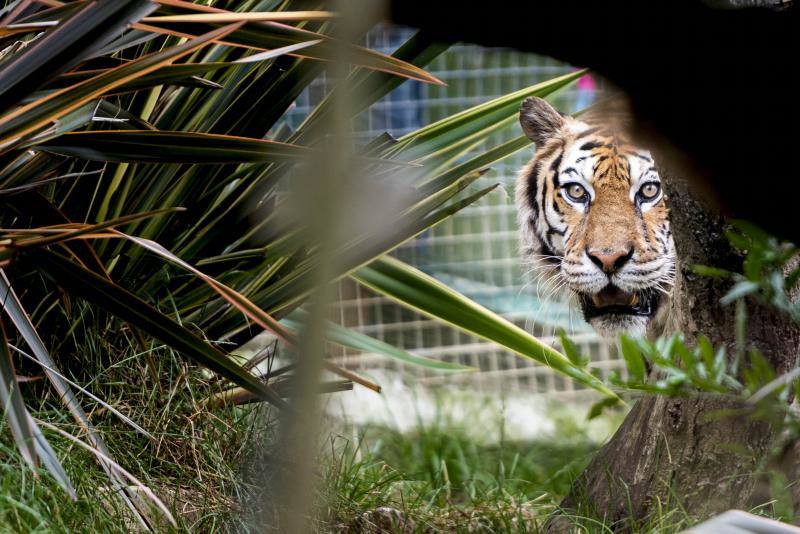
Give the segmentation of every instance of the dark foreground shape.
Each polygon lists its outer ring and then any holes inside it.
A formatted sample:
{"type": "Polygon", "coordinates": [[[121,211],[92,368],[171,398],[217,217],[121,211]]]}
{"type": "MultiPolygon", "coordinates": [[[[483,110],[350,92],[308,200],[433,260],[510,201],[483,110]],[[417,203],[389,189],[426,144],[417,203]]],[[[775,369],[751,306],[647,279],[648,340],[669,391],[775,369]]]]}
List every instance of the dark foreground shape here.
{"type": "MultiPolygon", "coordinates": [[[[602,448],[573,486],[562,507],[578,514],[603,518],[609,523],[645,518],[659,501],[662,506],[681,505],[692,516],[702,516],[734,508],[747,508],[755,483],[752,475],[757,463],[766,456],[773,434],[767,424],[739,416],[709,418],[716,411],[739,407],[723,399],[707,397],[691,399],[648,397],[638,401],[608,444],[602,448]]],[[[678,262],[675,290],[666,331],[683,331],[689,343],[698,334],[705,334],[715,346],[735,347],[735,311],[733,306],[720,306],[719,300],[729,287],[729,281],[698,276],[689,267],[694,264],[713,265],[739,272],[742,259],[730,247],[723,233],[724,220],[689,191],[687,183],[662,170],[661,174],[669,197],[671,225],[675,240],[678,262]]],[[[782,373],[793,368],[800,343],[800,330],[786,316],[748,301],[747,339],[782,373]]],[[[561,520],[551,521],[551,531],[559,531],[568,525],[561,520]]]]}
{"type": "MultiPolygon", "coordinates": [[[[800,180],[786,160],[797,148],[800,105],[793,82],[800,62],[800,4],[786,9],[719,9],[728,5],[754,5],[771,2],[715,0],[619,0],[612,2],[588,2],[581,0],[529,0],[525,2],[494,2],[491,7],[454,0],[392,0],[390,15],[393,21],[422,29],[434,38],[446,42],[465,41],[490,46],[504,46],[547,55],[599,72],[629,94],[643,133],[669,140],[696,164],[696,176],[736,217],[746,219],[794,242],[800,242],[800,229],[791,210],[777,209],[774,198],[765,191],[753,194],[762,179],[780,188],[785,198],[800,198],[800,180]]],[[[772,4],[790,4],[776,0],[772,4]]]]}

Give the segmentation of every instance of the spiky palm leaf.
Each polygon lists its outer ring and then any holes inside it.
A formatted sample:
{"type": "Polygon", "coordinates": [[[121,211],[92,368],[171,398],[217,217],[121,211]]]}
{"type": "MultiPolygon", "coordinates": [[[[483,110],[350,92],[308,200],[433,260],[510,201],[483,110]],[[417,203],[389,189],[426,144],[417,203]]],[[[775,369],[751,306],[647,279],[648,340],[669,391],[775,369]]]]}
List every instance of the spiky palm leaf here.
{"type": "MultiPolygon", "coordinates": [[[[269,12],[259,1],[241,2],[241,14],[180,0],[93,2],[44,1],[11,3],[0,16],[0,167],[0,202],[4,204],[0,265],[6,268],[1,289],[9,297],[19,285],[46,303],[60,298],[53,288],[82,298],[266,401],[283,406],[282,396],[207,340],[234,340],[253,335],[253,323],[292,343],[297,322],[277,322],[300,305],[312,287],[317,245],[301,220],[286,218],[281,193],[295,166],[319,150],[335,94],[347,90],[359,91],[357,114],[407,79],[441,83],[421,68],[445,49],[422,34],[415,35],[391,57],[353,45],[344,46],[355,68],[293,133],[277,127],[283,114],[342,45],[328,36],[330,13],[302,11],[269,12]],[[28,286],[31,273],[42,273],[47,281],[28,286]],[[175,308],[161,309],[164,294],[175,308]],[[174,264],[186,274],[175,276],[174,264]]],[[[489,186],[466,196],[462,192],[479,177],[486,166],[528,145],[523,137],[473,158],[451,164],[515,116],[520,101],[530,95],[546,96],[580,76],[576,72],[483,104],[394,141],[386,135],[360,150],[352,164],[377,183],[401,183],[399,201],[385,214],[391,233],[362,228],[352,234],[336,257],[338,279],[350,275],[413,307],[542,362],[608,394],[592,376],[534,338],[411,269],[377,259],[492,190],[489,186]],[[435,291],[449,297],[437,308],[415,298],[414,291],[435,291]]],[[[123,474],[104,458],[109,454],[41,340],[54,335],[53,306],[43,304],[31,319],[17,297],[2,302],[7,313],[75,417],[86,428],[104,466],[122,487],[123,474]]],[[[40,461],[69,488],[58,462],[22,402],[9,350],[0,353],[0,377],[6,386],[0,396],[24,458],[34,464],[40,461]]],[[[340,328],[331,332],[331,340],[437,368],[448,368],[340,328]]],[[[126,497],[137,510],[144,510],[134,493],[126,497]]]]}

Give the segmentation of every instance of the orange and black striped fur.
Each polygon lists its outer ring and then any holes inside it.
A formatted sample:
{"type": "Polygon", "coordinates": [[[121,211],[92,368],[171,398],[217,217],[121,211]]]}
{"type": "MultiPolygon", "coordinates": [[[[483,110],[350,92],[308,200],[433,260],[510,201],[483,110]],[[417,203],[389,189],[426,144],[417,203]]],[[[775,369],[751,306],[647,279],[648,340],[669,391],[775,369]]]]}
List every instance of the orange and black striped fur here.
{"type": "Polygon", "coordinates": [[[556,284],[569,288],[577,297],[585,318],[601,335],[612,336],[621,331],[643,334],[665,306],[674,280],[675,252],[669,225],[666,201],[654,160],[649,152],[630,143],[621,129],[608,117],[596,116],[579,119],[563,116],[542,99],[533,97],[522,103],[519,123],[536,146],[535,158],[519,173],[516,191],[523,259],[541,276],[557,277],[556,284]]]}

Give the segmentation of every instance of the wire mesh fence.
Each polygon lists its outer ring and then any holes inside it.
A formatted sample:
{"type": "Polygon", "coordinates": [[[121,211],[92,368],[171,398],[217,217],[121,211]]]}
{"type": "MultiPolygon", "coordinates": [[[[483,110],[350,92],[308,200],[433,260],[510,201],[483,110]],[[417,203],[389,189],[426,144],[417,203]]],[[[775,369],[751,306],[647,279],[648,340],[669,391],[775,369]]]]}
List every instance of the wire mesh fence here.
{"type": "MultiPolygon", "coordinates": [[[[513,189],[517,171],[533,155],[533,146],[497,163],[477,184],[500,183],[498,190],[396,250],[393,255],[431,275],[549,343],[557,345],[556,329],[563,327],[602,373],[624,370],[613,350],[600,340],[561,296],[550,294],[551,287],[523,274],[517,248],[518,239],[513,189]]],[[[340,364],[356,370],[395,370],[406,378],[429,386],[458,384],[481,389],[500,388],[534,394],[575,394],[578,386],[547,368],[395,304],[348,279],[340,284],[335,317],[338,323],[419,355],[473,366],[480,372],[463,374],[443,374],[372,355],[339,349],[340,364]]],[[[448,85],[442,87],[407,81],[355,120],[355,139],[366,142],[386,132],[397,137],[477,104],[572,71],[573,67],[545,57],[503,49],[491,49],[457,44],[426,68],[448,85]]],[[[589,77],[549,98],[559,110],[569,113],[584,108],[595,99],[597,91],[589,77]]],[[[405,28],[383,27],[369,33],[366,45],[383,52],[392,52],[414,32],[405,28]]],[[[324,76],[298,99],[287,120],[294,127],[327,92],[324,76]]],[[[476,153],[520,135],[516,123],[496,132],[483,144],[474,148],[476,153]]]]}

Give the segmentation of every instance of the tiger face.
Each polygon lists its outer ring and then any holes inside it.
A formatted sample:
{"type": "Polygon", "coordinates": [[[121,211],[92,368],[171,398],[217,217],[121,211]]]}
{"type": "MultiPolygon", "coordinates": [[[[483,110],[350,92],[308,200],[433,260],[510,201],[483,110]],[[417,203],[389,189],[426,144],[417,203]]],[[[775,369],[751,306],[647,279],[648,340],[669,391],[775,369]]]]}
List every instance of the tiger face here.
{"type": "Polygon", "coordinates": [[[523,102],[520,112],[520,122],[525,133],[536,145],[535,157],[519,174],[516,191],[523,259],[541,276],[553,276],[576,295],[585,320],[601,335],[611,337],[621,332],[644,334],[666,304],[674,278],[675,252],[667,215],[666,199],[653,158],[648,151],[629,143],[622,134],[608,123],[590,119],[581,120],[563,116],[542,99],[532,97],[523,102]]]}

